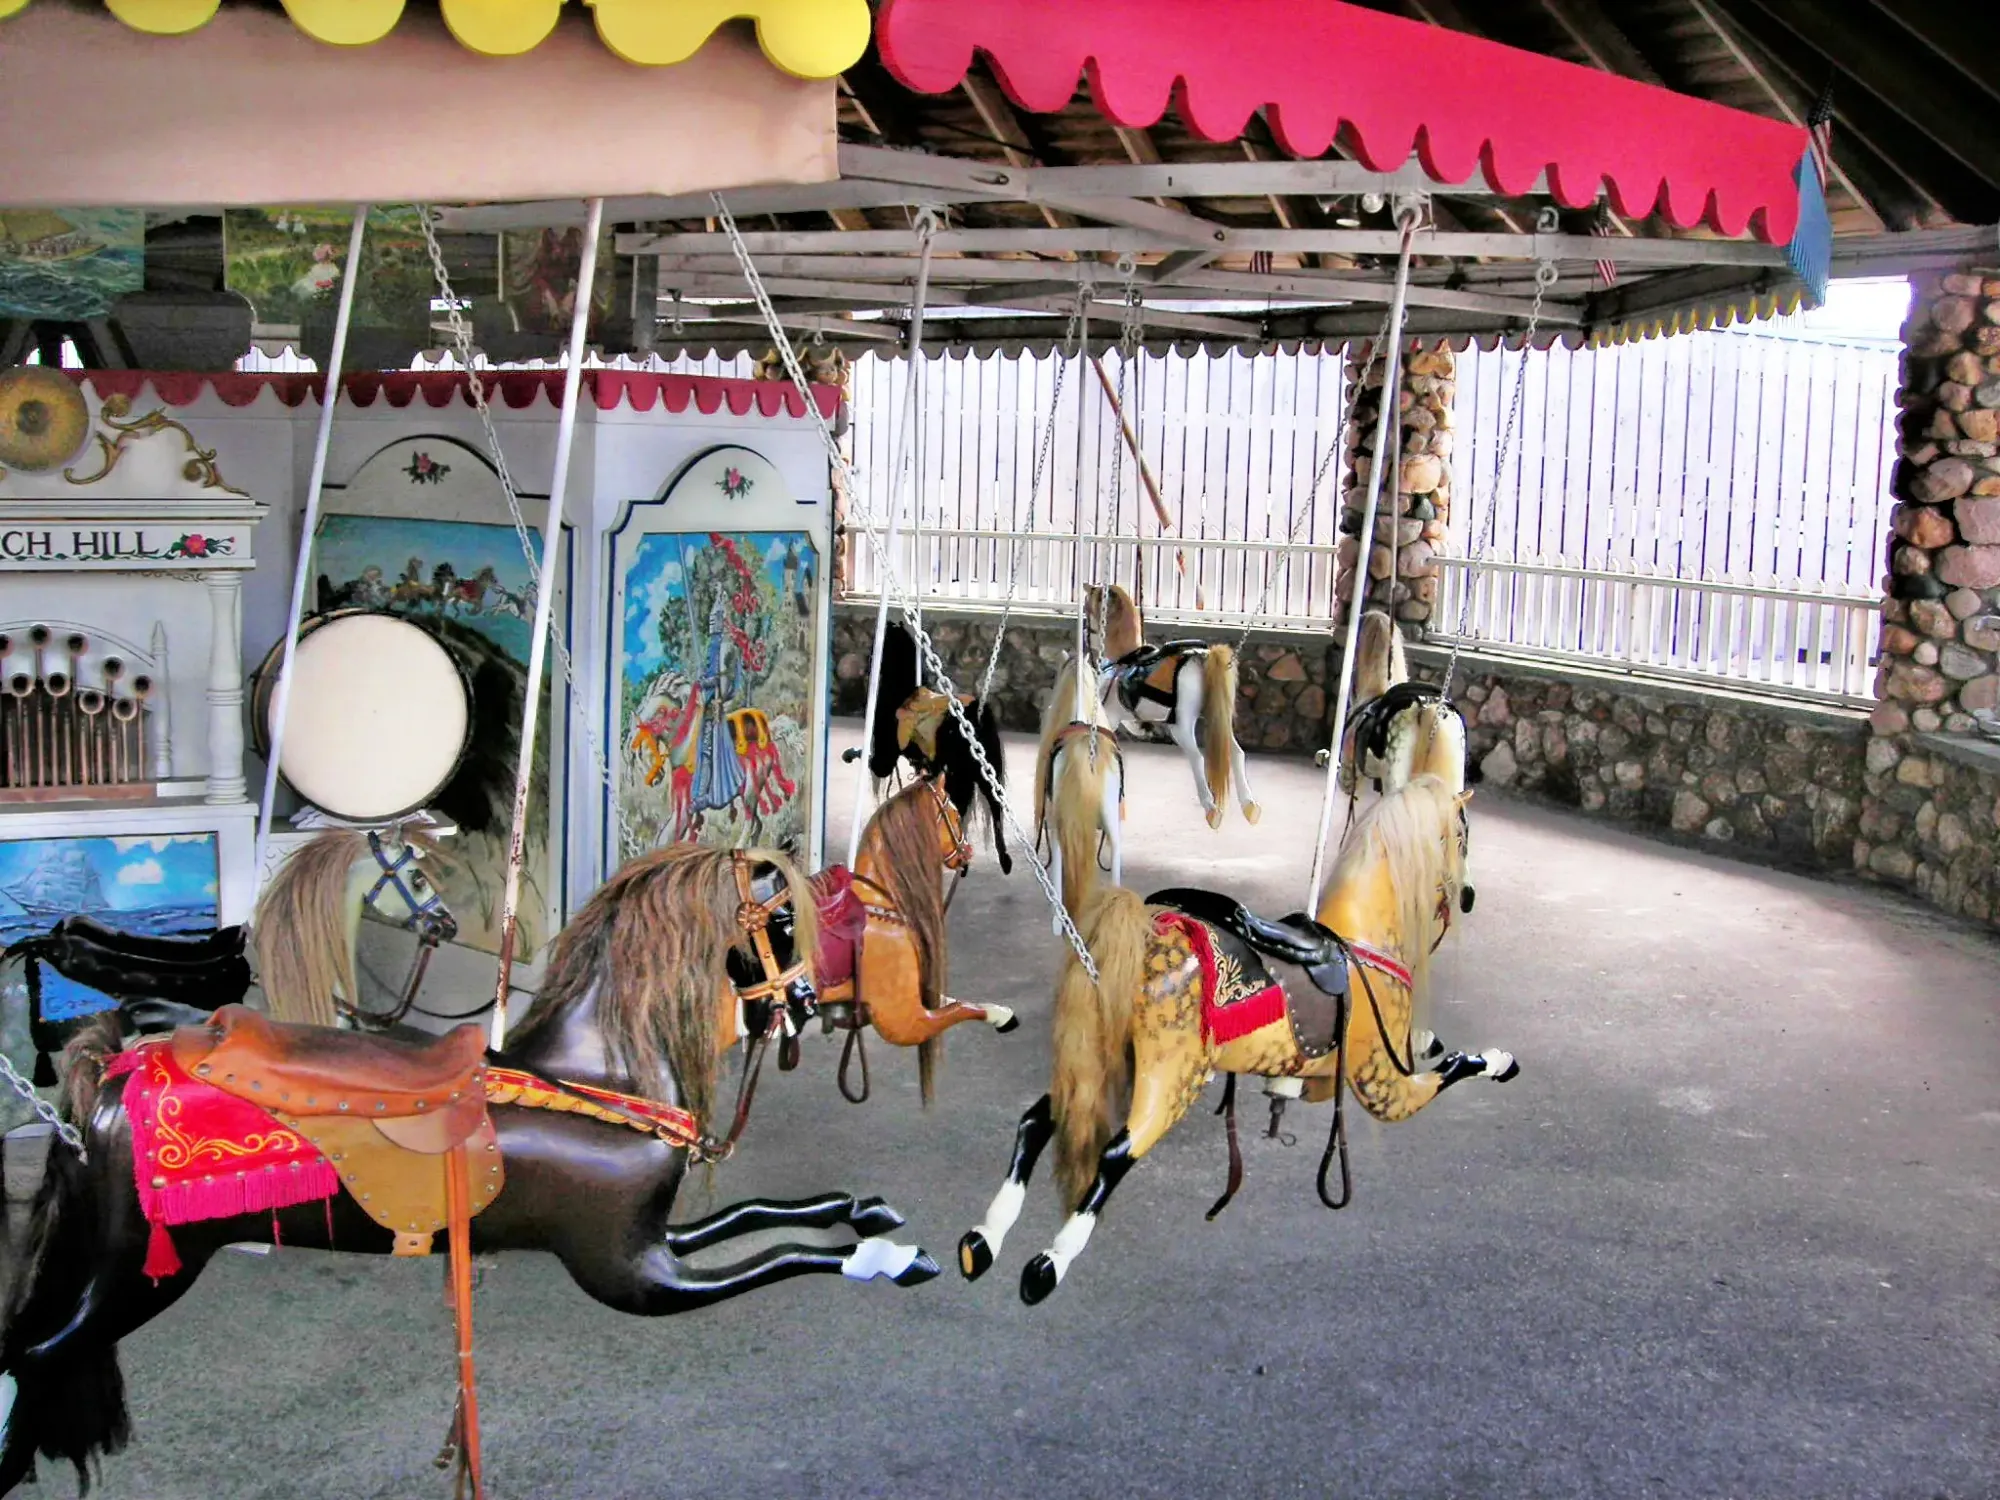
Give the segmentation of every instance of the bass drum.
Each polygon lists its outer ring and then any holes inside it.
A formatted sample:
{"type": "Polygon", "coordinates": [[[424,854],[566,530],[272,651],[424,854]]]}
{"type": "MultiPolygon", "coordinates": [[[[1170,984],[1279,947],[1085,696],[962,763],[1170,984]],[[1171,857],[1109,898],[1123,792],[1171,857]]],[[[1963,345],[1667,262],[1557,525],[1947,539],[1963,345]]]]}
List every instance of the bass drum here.
{"type": "MultiPolygon", "coordinates": [[[[360,824],[390,822],[422,810],[452,780],[470,745],[473,724],[471,687],[465,669],[447,648],[417,624],[387,612],[354,609],[313,616],[300,623],[279,773],[301,798],[339,820],[360,824]]],[[[255,671],[250,682],[253,736],[259,754],[269,760],[272,715],[283,664],[282,640],[255,671]]]]}

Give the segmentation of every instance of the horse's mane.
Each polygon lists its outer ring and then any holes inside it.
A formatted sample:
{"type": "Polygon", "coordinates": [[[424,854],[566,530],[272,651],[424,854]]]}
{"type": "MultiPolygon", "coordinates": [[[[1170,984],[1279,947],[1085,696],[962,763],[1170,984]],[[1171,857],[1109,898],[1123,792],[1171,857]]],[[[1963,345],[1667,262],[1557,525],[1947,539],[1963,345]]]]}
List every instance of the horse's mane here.
{"type": "Polygon", "coordinates": [[[915,640],[901,624],[892,623],[884,630],[875,715],[871,730],[871,741],[867,749],[870,774],[878,784],[894,772],[900,753],[896,712],[923,683],[923,673],[915,640]]]}
{"type": "MultiPolygon", "coordinates": [[[[864,835],[863,849],[873,854],[873,877],[882,883],[908,930],[918,953],[920,1001],[927,1010],[938,1008],[948,963],[947,928],[943,889],[943,866],[937,815],[928,784],[918,780],[880,806],[864,835]]],[[[933,1096],[936,1069],[942,1053],[941,1037],[919,1045],[920,1093],[927,1104],[933,1096]]]]}
{"type": "Polygon", "coordinates": [[[1363,616],[1356,656],[1357,663],[1355,689],[1357,701],[1364,702],[1385,693],[1389,688],[1408,679],[1409,672],[1402,634],[1388,614],[1380,610],[1369,610],[1363,616]]]}
{"type": "MultiPolygon", "coordinates": [[[[254,911],[251,927],[260,983],[270,1014],[282,1020],[329,1026],[337,1025],[335,990],[351,1005],[360,1005],[360,994],[353,953],[346,931],[346,891],[351,868],[368,853],[367,832],[358,829],[328,828],[290,854],[266,886],[254,911]]],[[[439,850],[437,840],[413,827],[402,830],[398,836],[427,857],[439,850]]]]}
{"type": "MultiPolygon", "coordinates": [[[[1047,802],[1052,789],[1051,780],[1056,742],[1062,731],[1075,721],[1077,664],[1073,659],[1060,670],[1055,688],[1044,710],[1038,745],[1034,782],[1035,840],[1039,848],[1045,831],[1047,802]]],[[[1084,699],[1086,722],[1109,729],[1109,721],[1093,682],[1084,699]]]]}
{"type": "MultiPolygon", "coordinates": [[[[518,1044],[595,993],[597,1019],[611,1070],[643,1093],[660,1094],[671,1079],[681,1102],[706,1127],[713,1108],[729,951],[753,952],[736,919],[740,900],[730,851],[678,843],[637,857],[620,868],[596,891],[555,940],[538,997],[508,1040],[518,1044]]],[[[791,862],[775,850],[743,850],[754,861],[776,867],[792,899],[796,952],[809,960],[817,950],[816,909],[810,887],[791,862]]]]}
{"type": "MultiPolygon", "coordinates": [[[[1464,876],[1464,858],[1455,823],[1459,813],[1458,797],[1439,777],[1422,774],[1395,793],[1383,797],[1358,820],[1342,842],[1328,879],[1329,890],[1361,877],[1379,860],[1386,863],[1393,891],[1401,957],[1411,970],[1413,1015],[1426,994],[1431,943],[1430,936],[1441,888],[1448,905],[1456,907],[1464,876]]],[[[1364,933],[1342,934],[1363,939],[1364,933]]]]}
{"type": "Polygon", "coordinates": [[[1108,659],[1115,659],[1145,642],[1143,616],[1133,596],[1123,585],[1114,583],[1109,585],[1088,585],[1085,596],[1086,622],[1089,634],[1096,634],[1101,611],[1104,625],[1103,638],[1096,644],[1108,659]],[[1113,649],[1112,638],[1129,636],[1129,640],[1121,640],[1122,649],[1113,649]],[[1104,603],[1102,595],[1108,588],[1109,604],[1104,603]]]}

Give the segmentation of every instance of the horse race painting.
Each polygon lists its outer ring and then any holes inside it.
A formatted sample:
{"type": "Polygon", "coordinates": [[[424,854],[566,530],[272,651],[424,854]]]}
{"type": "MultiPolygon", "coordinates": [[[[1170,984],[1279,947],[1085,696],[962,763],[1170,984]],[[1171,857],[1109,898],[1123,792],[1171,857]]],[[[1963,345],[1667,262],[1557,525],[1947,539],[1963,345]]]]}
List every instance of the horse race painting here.
{"type": "Polygon", "coordinates": [[[816,582],[822,560],[810,532],[801,531],[651,532],[636,537],[622,576],[622,612],[617,623],[619,804],[634,840],[641,848],[688,840],[721,848],[752,844],[779,848],[795,859],[809,860],[813,840],[811,783],[820,728],[813,698],[816,582]]]}
{"type": "MultiPolygon", "coordinates": [[[[459,825],[434,873],[440,890],[460,924],[460,943],[497,953],[524,685],[536,605],[535,580],[511,525],[332,513],[320,522],[313,557],[317,611],[363,607],[388,611],[418,623],[452,650],[467,668],[472,682],[474,731],[465,761],[435,805],[459,825]]],[[[524,959],[538,951],[548,931],[559,868],[550,835],[548,743],[552,720],[560,733],[560,713],[552,714],[545,680],[530,813],[518,952],[524,959]]],[[[453,480],[455,467],[474,461],[461,450],[417,445],[395,460],[397,479],[414,489],[433,489],[453,480]]]]}

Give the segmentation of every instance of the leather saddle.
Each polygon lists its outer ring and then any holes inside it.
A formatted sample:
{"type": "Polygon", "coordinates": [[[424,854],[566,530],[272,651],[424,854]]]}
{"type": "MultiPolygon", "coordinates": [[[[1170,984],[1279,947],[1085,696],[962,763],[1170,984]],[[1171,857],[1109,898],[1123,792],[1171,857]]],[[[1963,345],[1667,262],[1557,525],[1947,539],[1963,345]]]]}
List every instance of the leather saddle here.
{"type": "Polygon", "coordinates": [[[1326,995],[1345,996],[1349,985],[1346,952],[1333,932],[1301,911],[1277,920],[1260,917],[1230,895],[1199,888],[1169,888],[1147,896],[1147,904],[1171,907],[1233,935],[1253,951],[1302,968],[1315,987],[1326,995]]]}
{"type": "Polygon", "coordinates": [[[313,1142],[335,1166],[347,1191],[363,1209],[397,1236],[396,1254],[428,1254],[434,1234],[451,1223],[448,1157],[462,1152],[469,1180],[470,1216],[482,1211],[504,1185],[501,1158],[486,1103],[484,1035],[476,1023],[420,1044],[388,1036],[277,1022],[234,1004],[215,1012],[206,1024],[175,1031],[171,1043],[176,1061],[192,1076],[265,1110],[313,1142]]]}
{"type": "Polygon", "coordinates": [[[1176,701],[1175,679],[1182,658],[1206,653],[1209,643],[1203,640],[1190,638],[1141,645],[1110,664],[1120,702],[1136,718],[1140,702],[1150,702],[1171,710],[1176,701]]]}

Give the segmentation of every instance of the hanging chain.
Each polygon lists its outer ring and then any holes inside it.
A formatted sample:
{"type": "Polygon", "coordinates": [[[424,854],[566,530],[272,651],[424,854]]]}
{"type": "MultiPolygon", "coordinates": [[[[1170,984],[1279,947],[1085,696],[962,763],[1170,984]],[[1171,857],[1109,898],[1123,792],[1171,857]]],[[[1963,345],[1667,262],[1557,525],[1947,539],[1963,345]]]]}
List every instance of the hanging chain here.
{"type": "MultiPolygon", "coordinates": [[[[875,524],[875,518],[853,468],[815,400],[807,378],[788,342],[779,342],[784,363],[831,460],[861,514],[862,528],[880,571],[884,596],[892,598],[913,638],[935,686],[956,723],[1007,828],[1051,906],[1063,934],[1094,983],[1099,979],[1095,960],[1015,814],[1004,785],[986,753],[928,634],[922,629],[875,524]]],[[[710,195],[733,255],[768,328],[781,327],[774,305],[721,192],[710,195]]]]}
{"type": "MultiPolygon", "coordinates": [[[[1381,333],[1373,344],[1349,391],[1345,414],[1316,471],[1304,505],[1286,537],[1283,562],[1288,562],[1290,549],[1296,544],[1300,531],[1314,515],[1318,494],[1335,459],[1342,452],[1370,372],[1383,353],[1391,335],[1393,312],[1385,316],[1381,333]]],[[[1254,628],[1266,611],[1282,561],[1267,558],[1263,585],[1255,608],[1247,615],[1236,645],[1238,655],[1242,653],[1254,628]]]]}
{"type": "Polygon", "coordinates": [[[1522,345],[1513,393],[1496,453],[1483,533],[1475,520],[1467,527],[1474,544],[1468,555],[1459,617],[1441,684],[1442,696],[1449,702],[1460,655],[1468,637],[1474,595],[1482,561],[1491,543],[1497,524],[1499,489],[1524,400],[1527,370],[1547,293],[1558,278],[1558,268],[1551,259],[1538,264],[1535,280],[1536,288],[1522,345]]]}
{"type": "Polygon", "coordinates": [[[1005,633],[1017,595],[1023,551],[1022,534],[1033,534],[1042,480],[1050,462],[1066,369],[1076,356],[1079,337],[1086,324],[1086,310],[1091,291],[1087,284],[1080,286],[1056,361],[1049,412],[1031,474],[1030,499],[1025,526],[1019,529],[1011,542],[1008,587],[1001,616],[978,689],[977,709],[983,711],[989,696],[1005,633]]]}
{"type": "Polygon", "coordinates": [[[87,1159],[82,1135],[76,1126],[62,1119],[56,1108],[40,1097],[33,1085],[18,1072],[4,1053],[0,1053],[0,1074],[10,1088],[29,1104],[36,1116],[51,1127],[56,1136],[81,1159],[87,1159]]]}
{"type": "MultiPolygon", "coordinates": [[[[446,310],[456,354],[468,377],[468,387],[530,576],[539,577],[540,568],[533,537],[520,505],[517,488],[500,442],[482,376],[474,365],[471,327],[454,292],[435,231],[430,205],[418,205],[419,217],[433,274],[446,310]]],[[[605,748],[590,715],[583,711],[572,659],[558,621],[550,615],[549,642],[570,692],[571,719],[582,726],[595,773],[607,790],[606,801],[623,861],[641,851],[618,798],[618,789],[605,748]]],[[[680,318],[676,293],[676,325],[680,318]]]]}

